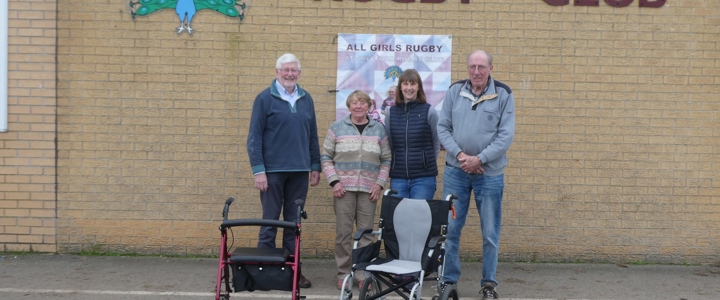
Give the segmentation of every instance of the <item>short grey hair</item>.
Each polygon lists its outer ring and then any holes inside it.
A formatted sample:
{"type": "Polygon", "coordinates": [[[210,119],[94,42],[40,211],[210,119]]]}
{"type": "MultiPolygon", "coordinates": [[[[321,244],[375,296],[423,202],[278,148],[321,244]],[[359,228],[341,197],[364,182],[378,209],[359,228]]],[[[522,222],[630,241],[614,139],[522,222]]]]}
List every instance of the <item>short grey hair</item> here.
{"type": "Polygon", "coordinates": [[[301,70],[301,67],[299,59],[294,55],[290,53],[286,53],[279,57],[276,63],[276,69],[281,69],[283,64],[292,63],[297,63],[297,66],[298,70],[301,70]]]}
{"type": "Polygon", "coordinates": [[[346,101],[346,105],[349,109],[352,102],[358,100],[356,101],[361,101],[365,102],[370,108],[373,104],[372,101],[369,95],[365,92],[361,90],[355,90],[347,97],[346,101]]]}

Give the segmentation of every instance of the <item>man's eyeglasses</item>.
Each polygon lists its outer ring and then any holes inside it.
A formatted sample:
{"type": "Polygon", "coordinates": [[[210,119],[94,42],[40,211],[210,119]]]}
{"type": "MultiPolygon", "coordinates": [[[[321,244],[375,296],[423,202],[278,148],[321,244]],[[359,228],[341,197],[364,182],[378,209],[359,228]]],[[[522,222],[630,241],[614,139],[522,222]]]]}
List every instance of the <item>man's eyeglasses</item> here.
{"type": "Polygon", "coordinates": [[[477,70],[479,71],[483,71],[490,68],[488,67],[490,66],[478,65],[468,65],[467,67],[469,71],[473,71],[477,70]]]}
{"type": "Polygon", "coordinates": [[[299,74],[300,72],[300,70],[296,69],[289,69],[283,68],[285,69],[277,69],[280,70],[282,73],[287,74],[299,74]]]}

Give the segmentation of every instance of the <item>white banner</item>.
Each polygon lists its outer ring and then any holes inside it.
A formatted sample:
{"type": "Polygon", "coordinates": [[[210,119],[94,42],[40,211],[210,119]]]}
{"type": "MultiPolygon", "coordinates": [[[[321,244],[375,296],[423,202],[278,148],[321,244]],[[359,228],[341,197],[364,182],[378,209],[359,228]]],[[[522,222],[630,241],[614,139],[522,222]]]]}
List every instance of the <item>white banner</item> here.
{"type": "Polygon", "coordinates": [[[380,111],[384,100],[388,98],[388,91],[392,86],[397,85],[397,79],[403,70],[414,69],[420,74],[428,103],[439,109],[446,92],[451,83],[452,37],[448,35],[393,35],[371,34],[338,34],[338,60],[336,106],[336,119],[341,119],[349,114],[346,104],[347,96],[355,90],[361,90],[369,94],[375,102],[376,109],[380,111]]]}

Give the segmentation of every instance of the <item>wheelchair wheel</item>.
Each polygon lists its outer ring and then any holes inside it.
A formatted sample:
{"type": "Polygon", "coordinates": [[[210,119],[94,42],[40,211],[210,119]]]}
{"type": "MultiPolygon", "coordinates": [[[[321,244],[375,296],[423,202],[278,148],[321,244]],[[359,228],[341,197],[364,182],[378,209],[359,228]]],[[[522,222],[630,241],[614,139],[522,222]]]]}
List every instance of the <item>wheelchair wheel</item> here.
{"type": "Polygon", "coordinates": [[[452,284],[450,284],[445,287],[442,291],[442,293],[440,297],[440,300],[457,300],[459,299],[458,292],[456,285],[452,284]]]}
{"type": "Polygon", "coordinates": [[[359,300],[365,300],[374,296],[380,293],[380,284],[378,280],[372,275],[370,275],[364,280],[363,284],[360,288],[359,295],[359,300]]]}

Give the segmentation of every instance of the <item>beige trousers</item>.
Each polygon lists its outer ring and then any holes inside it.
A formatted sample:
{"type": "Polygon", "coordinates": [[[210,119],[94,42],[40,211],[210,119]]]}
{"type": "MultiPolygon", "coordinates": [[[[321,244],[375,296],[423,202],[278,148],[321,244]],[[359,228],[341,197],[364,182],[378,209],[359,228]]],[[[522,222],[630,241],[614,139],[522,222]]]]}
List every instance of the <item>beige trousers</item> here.
{"type": "MultiPolygon", "coordinates": [[[[343,279],[351,272],[352,260],[352,246],[354,241],[351,237],[357,229],[361,229],[374,228],[374,220],[377,202],[371,202],[369,199],[370,194],[366,192],[346,192],[343,198],[334,198],[334,207],[336,218],[335,258],[337,266],[337,279],[343,279]]],[[[361,239],[358,247],[369,245],[373,240],[372,235],[366,235],[361,239]]],[[[358,272],[354,275],[357,280],[364,280],[365,277],[364,272],[358,272]]]]}

